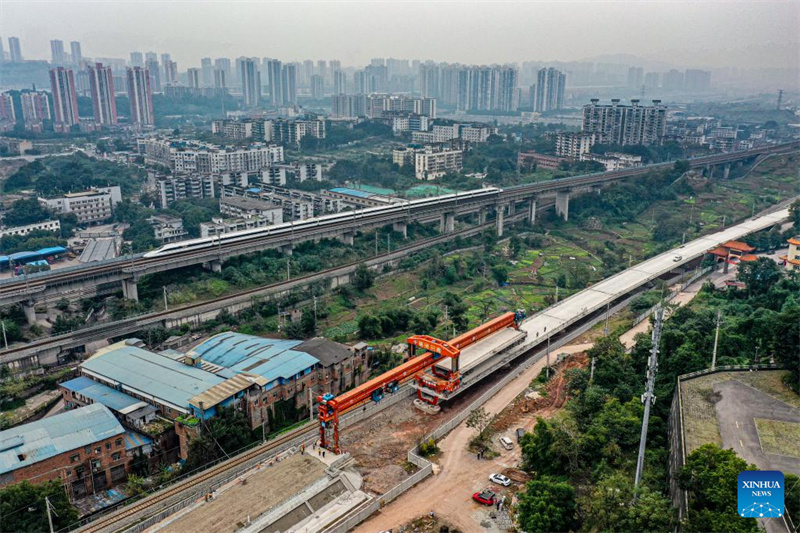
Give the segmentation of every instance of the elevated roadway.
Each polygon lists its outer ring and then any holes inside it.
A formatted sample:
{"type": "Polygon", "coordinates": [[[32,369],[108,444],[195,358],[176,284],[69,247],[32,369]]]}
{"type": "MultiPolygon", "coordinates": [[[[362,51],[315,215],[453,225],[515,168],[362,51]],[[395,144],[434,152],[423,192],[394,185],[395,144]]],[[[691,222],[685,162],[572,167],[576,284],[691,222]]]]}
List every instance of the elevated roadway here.
{"type": "MultiPolygon", "coordinates": [[[[299,224],[296,231],[293,226],[277,234],[258,234],[234,242],[220,243],[200,249],[179,251],[159,257],[146,257],[140,254],[87,265],[66,268],[0,280],[0,305],[22,303],[29,320],[34,320],[33,303],[76,293],[85,296],[100,287],[117,286],[122,283],[125,297],[138,299],[136,283],[141,276],[200,264],[216,269],[221,268],[221,262],[230,257],[271,249],[280,249],[288,253],[295,244],[327,237],[339,238],[351,243],[355,232],[391,224],[404,231],[407,224],[414,221],[427,222],[439,220],[444,233],[453,231],[456,217],[479,211],[482,224],[489,210],[496,212],[496,230],[502,234],[506,211],[513,216],[517,204],[527,202],[527,217],[534,220],[538,198],[544,195],[556,195],[556,210],[567,219],[570,192],[644,175],[654,170],[669,168],[674,163],[668,162],[611,172],[598,173],[481,192],[480,197],[470,198],[471,191],[418,203],[413,202],[365,211],[356,211],[336,217],[327,217],[314,224],[299,224]]],[[[767,155],[789,152],[800,148],[800,140],[751,150],[702,157],[688,160],[691,168],[708,168],[767,155]]]]}

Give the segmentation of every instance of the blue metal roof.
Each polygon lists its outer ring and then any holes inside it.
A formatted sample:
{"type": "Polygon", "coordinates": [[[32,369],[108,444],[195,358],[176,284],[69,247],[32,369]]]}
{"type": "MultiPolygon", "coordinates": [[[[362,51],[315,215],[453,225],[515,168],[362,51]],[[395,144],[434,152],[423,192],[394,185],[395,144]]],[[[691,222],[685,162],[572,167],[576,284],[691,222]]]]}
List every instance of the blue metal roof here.
{"type": "Polygon", "coordinates": [[[255,187],[250,188],[246,189],[247,192],[258,193],[259,193],[263,190],[262,189],[255,187]]]}
{"type": "Polygon", "coordinates": [[[247,372],[264,377],[268,382],[280,378],[288,379],[303,372],[319,363],[318,359],[307,353],[294,350],[302,341],[263,338],[234,332],[226,332],[214,336],[195,347],[188,355],[198,355],[205,361],[231,370],[237,373],[247,372]]]}
{"type": "Polygon", "coordinates": [[[60,386],[68,390],[78,393],[96,403],[100,403],[119,413],[126,414],[149,404],[112,388],[104,384],[91,379],[85,376],[81,376],[65,382],[61,383],[60,386]]]}
{"type": "Polygon", "coordinates": [[[0,255],[0,263],[5,262],[9,262],[10,259],[9,256],[4,255],[0,255]]]}
{"type": "Polygon", "coordinates": [[[66,248],[59,246],[49,247],[38,250],[37,253],[40,255],[50,255],[59,254],[67,252],[66,248]]]}
{"type": "Polygon", "coordinates": [[[114,436],[124,434],[125,430],[107,407],[100,404],[93,404],[88,406],[43,419],[0,432],[0,474],[4,474],[39,462],[64,453],[84,447],[114,436]]]}
{"type": "Polygon", "coordinates": [[[118,343],[109,347],[108,351],[99,353],[81,364],[81,369],[85,372],[110,382],[121,384],[122,390],[134,393],[144,397],[151,397],[157,401],[183,411],[189,411],[189,399],[224,381],[224,379],[212,373],[139,348],[118,343]]]}
{"type": "Polygon", "coordinates": [[[349,188],[341,187],[337,187],[329,190],[332,192],[354,196],[356,197],[367,198],[374,196],[375,194],[364,191],[349,188]]]}
{"type": "Polygon", "coordinates": [[[140,433],[129,430],[125,432],[125,437],[126,450],[134,450],[143,446],[152,444],[152,439],[140,433]]]}
{"type": "Polygon", "coordinates": [[[39,254],[36,252],[27,251],[18,252],[10,255],[10,259],[16,261],[35,258],[39,258],[39,254]]]}

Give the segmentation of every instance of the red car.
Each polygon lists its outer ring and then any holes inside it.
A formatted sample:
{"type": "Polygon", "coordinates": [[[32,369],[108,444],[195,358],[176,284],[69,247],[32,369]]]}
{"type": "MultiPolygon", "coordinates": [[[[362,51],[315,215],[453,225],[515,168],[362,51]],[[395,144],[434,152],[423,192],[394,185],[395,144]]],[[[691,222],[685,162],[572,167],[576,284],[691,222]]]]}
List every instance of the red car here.
{"type": "Polygon", "coordinates": [[[477,492],[472,495],[473,500],[481,504],[489,506],[496,504],[496,496],[494,492],[488,489],[484,489],[483,491],[477,492]]]}

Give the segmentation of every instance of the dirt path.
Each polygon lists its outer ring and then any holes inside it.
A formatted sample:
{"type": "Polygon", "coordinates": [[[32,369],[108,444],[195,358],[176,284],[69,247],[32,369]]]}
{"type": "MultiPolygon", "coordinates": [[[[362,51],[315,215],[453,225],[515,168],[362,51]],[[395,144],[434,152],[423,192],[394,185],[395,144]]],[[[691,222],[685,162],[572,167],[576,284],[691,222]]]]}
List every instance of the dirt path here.
{"type": "MultiPolygon", "coordinates": [[[[495,522],[490,520],[488,508],[472,501],[471,494],[492,484],[487,480],[489,475],[517,465],[521,454],[518,447],[508,451],[497,446],[502,455],[492,460],[479,460],[466,449],[475,432],[462,423],[438,443],[441,450],[438,463],[434,467],[434,475],[401,496],[377,514],[354,530],[358,533],[374,533],[398,527],[416,516],[425,515],[432,511],[463,532],[500,532],[495,522]]],[[[510,383],[484,405],[484,410],[493,415],[499,413],[519,395],[542,370],[546,366],[543,358],[510,383]]],[[[529,417],[498,435],[512,434],[517,426],[530,430],[535,423],[536,413],[532,413],[529,417]]],[[[592,345],[582,344],[560,348],[558,353],[580,353],[592,345]]],[[[493,489],[497,491],[501,488],[494,484],[493,489]]]]}

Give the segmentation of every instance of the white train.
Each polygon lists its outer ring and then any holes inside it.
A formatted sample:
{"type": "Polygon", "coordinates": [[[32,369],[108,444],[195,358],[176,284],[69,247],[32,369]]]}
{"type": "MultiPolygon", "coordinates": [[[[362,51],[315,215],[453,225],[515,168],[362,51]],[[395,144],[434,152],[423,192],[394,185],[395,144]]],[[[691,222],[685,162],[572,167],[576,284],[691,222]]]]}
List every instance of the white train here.
{"type": "Polygon", "coordinates": [[[165,245],[155,250],[145,253],[143,257],[148,258],[156,258],[184,252],[201,250],[271,236],[285,235],[315,227],[319,227],[346,221],[368,220],[374,217],[388,214],[409,212],[449,200],[470,200],[484,197],[488,199],[495,197],[501,192],[501,188],[491,187],[411,201],[389,206],[373,207],[310,218],[305,220],[288,222],[266,227],[224,234],[212,237],[187,240],[165,245]]]}

